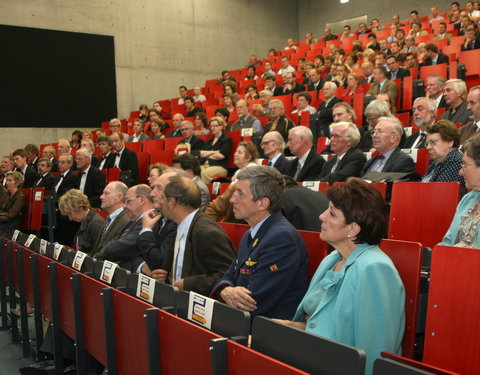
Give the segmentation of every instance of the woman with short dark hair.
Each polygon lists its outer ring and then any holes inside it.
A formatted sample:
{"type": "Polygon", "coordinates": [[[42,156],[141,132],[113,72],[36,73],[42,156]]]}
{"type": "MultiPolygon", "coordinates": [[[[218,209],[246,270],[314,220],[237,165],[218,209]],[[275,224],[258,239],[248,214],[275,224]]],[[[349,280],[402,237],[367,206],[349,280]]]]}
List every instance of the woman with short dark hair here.
{"type": "Polygon", "coordinates": [[[25,197],[21,189],[24,179],[23,173],[16,171],[7,173],[6,178],[5,187],[0,183],[0,238],[2,237],[11,238],[15,229],[19,229],[23,218],[24,217],[27,204],[25,197]]]}

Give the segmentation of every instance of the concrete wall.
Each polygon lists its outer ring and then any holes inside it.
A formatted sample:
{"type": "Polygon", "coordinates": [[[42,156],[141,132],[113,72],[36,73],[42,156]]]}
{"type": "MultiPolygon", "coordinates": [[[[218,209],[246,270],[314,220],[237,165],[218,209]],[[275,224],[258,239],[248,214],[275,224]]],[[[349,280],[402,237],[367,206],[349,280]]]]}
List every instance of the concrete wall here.
{"type": "MultiPolygon", "coordinates": [[[[280,48],[290,36],[298,37],[297,2],[289,0],[278,0],[273,3],[250,0],[142,0],[138,1],[116,0],[1,0],[0,5],[0,24],[109,35],[113,35],[115,39],[118,115],[125,118],[142,103],[150,104],[155,100],[178,96],[178,85],[190,87],[204,84],[204,80],[219,77],[222,69],[236,69],[244,66],[252,52],[263,58],[270,47],[280,48]]],[[[71,129],[56,130],[44,129],[38,132],[30,132],[23,129],[0,129],[1,134],[19,134],[12,138],[2,137],[0,148],[2,154],[13,148],[29,143],[46,143],[56,139],[60,133],[71,134],[71,129]]]]}
{"type": "MultiPolygon", "coordinates": [[[[416,0],[404,0],[400,1],[384,0],[350,0],[350,2],[345,4],[340,4],[339,0],[325,1],[298,0],[299,33],[303,37],[305,33],[311,31],[317,36],[323,36],[323,29],[326,23],[367,15],[369,21],[374,18],[379,18],[381,23],[390,23],[392,19],[392,14],[399,14],[402,20],[409,18],[409,14],[411,10],[417,10],[420,16],[425,16],[429,14],[432,6],[437,6],[441,12],[450,10],[450,0],[420,2],[416,0]]],[[[351,27],[356,29],[359,26],[352,24],[351,27]]],[[[460,2],[462,5],[466,2],[460,2]]],[[[341,30],[335,32],[341,32],[341,30]]]]}

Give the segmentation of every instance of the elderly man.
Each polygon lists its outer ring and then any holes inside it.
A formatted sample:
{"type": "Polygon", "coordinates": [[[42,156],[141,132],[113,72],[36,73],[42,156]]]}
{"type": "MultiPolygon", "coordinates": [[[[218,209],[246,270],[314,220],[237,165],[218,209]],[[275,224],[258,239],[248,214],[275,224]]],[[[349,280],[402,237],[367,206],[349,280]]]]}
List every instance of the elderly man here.
{"type": "Polygon", "coordinates": [[[134,134],[128,138],[127,142],[140,142],[151,139],[150,138],[150,137],[144,133],[145,124],[144,120],[138,118],[134,120],[133,127],[134,134]]]}
{"type": "Polygon", "coordinates": [[[232,124],[227,130],[232,131],[250,128],[253,128],[253,132],[261,134],[263,130],[261,123],[256,117],[249,114],[249,103],[245,100],[241,99],[236,103],[236,108],[239,119],[232,124]]]}
{"type": "Polygon", "coordinates": [[[92,207],[100,207],[100,197],[105,186],[105,178],[102,172],[97,168],[91,165],[92,155],[88,150],[83,148],[76,151],[76,159],[77,167],[80,171],[78,182],[76,188],[78,189],[87,196],[92,207]]]}
{"type": "Polygon", "coordinates": [[[178,113],[177,113],[173,115],[172,120],[173,128],[169,133],[167,136],[168,137],[180,137],[182,136],[180,128],[181,124],[184,120],[184,116],[182,114],[178,113]]]}
{"type": "Polygon", "coordinates": [[[32,167],[27,164],[27,155],[24,149],[15,149],[12,154],[15,167],[14,171],[17,171],[23,174],[24,178],[22,187],[27,188],[32,188],[37,176],[36,171],[32,167]]]}
{"type": "Polygon", "coordinates": [[[331,125],[331,151],[336,155],[327,161],[323,166],[322,171],[319,176],[320,181],[332,183],[339,181],[344,181],[349,177],[359,177],[366,162],[366,158],[362,151],[358,150],[356,147],[360,141],[361,136],[357,126],[351,122],[339,122],[331,125]]]}
{"type": "Polygon", "coordinates": [[[112,153],[112,142],[110,138],[106,136],[100,136],[97,140],[98,147],[102,156],[100,160],[99,167],[100,170],[105,169],[113,168],[115,163],[115,159],[116,157],[114,153],[112,153]]]}
{"type": "Polygon", "coordinates": [[[334,34],[332,34],[330,28],[324,28],[323,32],[324,34],[323,40],[326,44],[327,41],[338,39],[338,36],[334,34]]]}
{"type": "Polygon", "coordinates": [[[435,101],[433,99],[429,99],[425,97],[418,97],[414,102],[412,109],[414,122],[415,122],[416,126],[421,129],[407,138],[405,143],[404,148],[409,148],[413,149],[417,148],[425,148],[426,144],[426,139],[427,133],[426,131],[427,127],[435,122],[437,117],[437,109],[435,101]]]}
{"type": "Polygon", "coordinates": [[[372,96],[376,98],[378,94],[382,93],[387,94],[392,104],[392,112],[396,111],[395,110],[395,105],[397,98],[398,93],[397,90],[397,84],[392,81],[387,79],[387,71],[385,67],[381,66],[376,66],[373,73],[374,78],[374,82],[367,93],[367,96],[372,96]]]}
{"type": "Polygon", "coordinates": [[[152,271],[152,277],[163,282],[168,281],[181,290],[193,291],[208,296],[216,281],[220,279],[229,266],[236,253],[230,240],[223,230],[209,217],[199,210],[201,201],[200,192],[196,184],[189,177],[174,176],[163,174],[156,181],[152,196],[159,199],[164,216],[177,224],[177,236],[174,244],[168,248],[162,263],[162,267],[152,271]]]}
{"type": "MultiPolygon", "coordinates": [[[[121,126],[122,126],[121,122],[118,118],[114,118],[110,120],[109,127],[111,133],[117,132],[121,132],[121,126]]],[[[125,133],[122,133],[124,137],[124,139],[128,139],[129,137],[129,135],[125,133]]],[[[60,154],[60,149],[59,152],[60,154]]],[[[60,141],[59,142],[60,144],[60,141]]]]}
{"type": "Polygon", "coordinates": [[[333,106],[337,103],[343,101],[336,96],[337,85],[333,82],[325,82],[323,88],[323,92],[325,99],[319,106],[316,116],[313,116],[312,122],[313,126],[312,128],[315,144],[317,138],[320,137],[329,136],[329,125],[333,122],[332,111],[333,106]]]}
{"type": "Polygon", "coordinates": [[[263,116],[268,115],[269,111],[269,104],[273,97],[273,93],[269,90],[267,89],[260,92],[260,96],[261,104],[254,104],[252,108],[253,109],[253,113],[257,116],[263,116]]]}
{"type": "Polygon", "coordinates": [[[445,22],[442,22],[438,24],[437,33],[435,34],[437,34],[433,39],[433,40],[437,40],[444,39],[450,40],[451,36],[452,37],[454,36],[450,33],[446,33],[447,25],[445,22]]]}
{"type": "Polygon", "coordinates": [[[115,158],[114,167],[119,168],[123,172],[130,175],[125,177],[128,186],[132,186],[138,183],[138,159],[136,153],[129,149],[125,147],[125,143],[124,141],[123,134],[119,132],[111,133],[110,139],[111,139],[113,148],[116,153],[115,158]]]}
{"type": "Polygon", "coordinates": [[[277,86],[276,83],[276,77],[271,75],[268,75],[264,77],[265,85],[265,89],[266,89],[270,90],[273,94],[273,96],[276,96],[283,95],[283,87],[281,86],[277,86]]]}
{"type": "Polygon", "coordinates": [[[460,130],[461,137],[460,142],[463,146],[464,142],[474,135],[480,134],[480,86],[476,86],[471,88],[468,94],[467,99],[467,108],[473,119],[473,121],[461,127],[460,130]]]}
{"type": "Polygon", "coordinates": [[[464,43],[461,48],[462,51],[466,51],[480,49],[480,38],[478,38],[478,33],[476,29],[472,26],[468,26],[465,31],[465,39],[464,43]]]}
{"type": "Polygon", "coordinates": [[[382,100],[376,99],[369,103],[364,112],[369,131],[365,132],[361,140],[359,145],[357,146],[360,150],[364,152],[368,152],[372,151],[373,143],[372,139],[371,132],[376,126],[380,117],[388,117],[392,116],[389,104],[382,100]]]}
{"type": "Polygon", "coordinates": [[[201,193],[201,204],[200,208],[203,212],[210,201],[210,193],[208,188],[205,184],[201,179],[201,169],[200,164],[197,158],[189,153],[185,153],[181,155],[176,157],[172,161],[174,168],[184,171],[186,176],[192,179],[197,185],[201,193]]]}
{"type": "Polygon", "coordinates": [[[6,180],[5,178],[7,174],[13,170],[15,166],[13,159],[11,156],[6,155],[2,157],[2,159],[0,167],[0,183],[4,186],[5,186],[6,180]]]}
{"type": "Polygon", "coordinates": [[[313,135],[309,128],[302,126],[297,126],[289,131],[287,147],[296,158],[291,162],[287,174],[299,182],[316,180],[320,174],[325,161],[325,159],[316,153],[313,148],[313,135]]]}
{"type": "Polygon", "coordinates": [[[411,35],[410,35],[406,37],[405,38],[405,44],[404,48],[400,51],[401,54],[412,53],[417,53],[418,49],[419,48],[415,46],[415,37],[411,35]]]}
{"type": "Polygon", "coordinates": [[[415,164],[412,158],[408,155],[402,152],[399,146],[402,137],[403,131],[402,125],[398,119],[394,117],[381,117],[372,133],[373,145],[377,153],[376,156],[367,161],[362,171],[362,177],[371,172],[392,172],[415,173],[415,164]]]}
{"type": "Polygon", "coordinates": [[[287,174],[289,169],[290,162],[286,159],[283,153],[285,148],[285,143],[280,133],[276,131],[272,131],[267,133],[263,137],[260,145],[265,155],[269,160],[267,165],[274,167],[282,174],[287,174]]]}
{"type": "Polygon", "coordinates": [[[91,164],[96,167],[98,168],[100,164],[100,160],[98,156],[95,153],[95,145],[92,139],[86,138],[87,139],[82,139],[80,144],[80,148],[84,148],[88,150],[91,154],[92,155],[92,159],[91,164]]]}
{"type": "Polygon", "coordinates": [[[75,188],[78,184],[78,176],[74,173],[72,168],[73,164],[73,156],[70,154],[60,154],[58,162],[59,170],[60,174],[55,180],[55,189],[57,198],[59,198],[70,189],[75,188]]]}
{"type": "Polygon", "coordinates": [[[279,132],[286,142],[288,135],[288,131],[296,125],[288,118],[284,114],[284,105],[282,101],[277,99],[270,100],[269,109],[269,114],[270,122],[267,123],[263,132],[267,133],[274,130],[279,132]]]}
{"type": "Polygon", "coordinates": [[[185,143],[183,144],[188,143],[190,146],[190,151],[197,150],[201,150],[204,145],[204,140],[194,135],[194,126],[192,122],[190,121],[182,121],[180,128],[182,135],[184,138],[178,142],[180,143],[178,144],[185,143]]]}
{"type": "Polygon", "coordinates": [[[55,157],[56,155],[56,151],[54,147],[50,145],[48,145],[43,148],[42,153],[42,158],[48,158],[52,163],[52,168],[51,172],[58,172],[58,161],[55,157]]]}
{"type": "Polygon", "coordinates": [[[119,236],[123,229],[129,222],[129,218],[125,209],[124,208],[125,197],[129,188],[123,183],[119,181],[115,181],[108,184],[105,188],[102,195],[100,197],[102,209],[108,212],[104,227],[101,234],[97,239],[92,252],[93,255],[100,251],[106,244],[114,238],[119,236]]]}
{"type": "Polygon", "coordinates": [[[107,260],[118,263],[121,267],[136,273],[138,264],[136,260],[140,253],[136,246],[137,238],[142,227],[142,217],[153,208],[150,197],[151,189],[146,185],[141,184],[131,187],[127,192],[125,198],[124,206],[127,215],[130,220],[114,238],[103,246],[94,257],[100,260],[107,260]]]}
{"type": "Polygon", "coordinates": [[[367,61],[363,63],[362,63],[361,67],[364,78],[362,79],[361,83],[373,83],[374,80],[373,75],[374,66],[371,61],[367,61]]]}
{"type": "Polygon", "coordinates": [[[40,158],[37,163],[38,179],[34,183],[33,187],[44,187],[46,194],[50,194],[54,193],[55,181],[55,177],[50,173],[52,168],[52,162],[47,158],[40,158]]]}
{"type": "Polygon", "coordinates": [[[243,170],[238,174],[236,188],[231,200],[236,218],[246,220],[251,229],[242,237],[237,255],[222,279],[217,282],[210,295],[231,306],[247,311],[252,315],[260,315],[272,318],[289,318],[294,314],[296,306],[306,291],[308,283],[307,270],[308,258],[305,245],[299,233],[280,213],[285,192],[283,177],[276,169],[265,166],[254,166],[243,170]]]}
{"type": "Polygon", "coordinates": [[[437,108],[446,108],[445,98],[443,94],[445,83],[445,79],[438,75],[432,75],[427,77],[425,87],[426,85],[426,97],[435,101],[437,108]]]}
{"type": "Polygon", "coordinates": [[[441,116],[441,119],[446,119],[454,123],[461,123],[462,125],[466,124],[469,120],[469,113],[467,109],[467,102],[465,101],[467,96],[467,89],[466,84],[463,80],[459,79],[450,79],[445,83],[444,92],[445,102],[449,109],[441,116]]]}

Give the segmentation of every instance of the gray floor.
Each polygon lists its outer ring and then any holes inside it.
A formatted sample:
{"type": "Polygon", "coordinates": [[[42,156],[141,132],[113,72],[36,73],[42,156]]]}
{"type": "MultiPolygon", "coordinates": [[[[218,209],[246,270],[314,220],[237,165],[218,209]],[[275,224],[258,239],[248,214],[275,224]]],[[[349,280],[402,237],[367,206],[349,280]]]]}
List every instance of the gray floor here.
{"type": "MultiPolygon", "coordinates": [[[[22,367],[30,365],[36,362],[31,358],[22,358],[22,349],[20,344],[15,344],[11,343],[11,334],[10,330],[0,330],[0,375],[8,375],[19,374],[18,369],[22,367]]],[[[32,329],[33,323],[32,319],[30,317],[29,322],[30,329],[32,329]]]]}

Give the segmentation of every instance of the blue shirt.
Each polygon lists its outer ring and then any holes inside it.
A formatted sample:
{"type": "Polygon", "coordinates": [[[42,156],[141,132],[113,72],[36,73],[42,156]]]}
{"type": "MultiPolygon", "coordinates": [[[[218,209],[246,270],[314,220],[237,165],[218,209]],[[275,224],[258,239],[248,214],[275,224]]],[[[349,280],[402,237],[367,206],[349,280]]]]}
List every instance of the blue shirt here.
{"type": "Polygon", "coordinates": [[[186,239],[192,222],[195,215],[199,209],[195,210],[186,217],[184,219],[177,227],[177,237],[179,240],[179,250],[178,250],[175,273],[175,277],[174,280],[178,280],[182,278],[183,265],[185,250],[186,239]]]}

